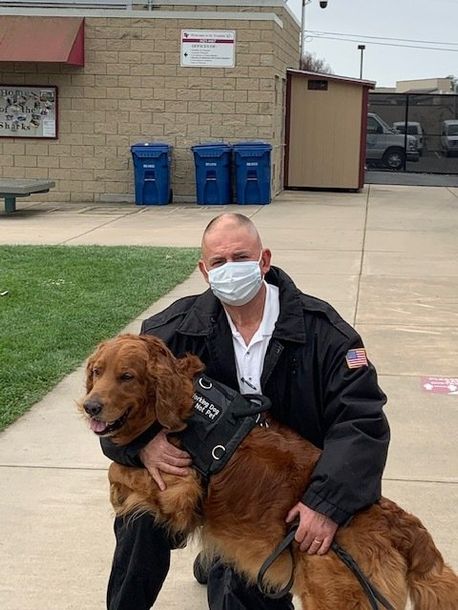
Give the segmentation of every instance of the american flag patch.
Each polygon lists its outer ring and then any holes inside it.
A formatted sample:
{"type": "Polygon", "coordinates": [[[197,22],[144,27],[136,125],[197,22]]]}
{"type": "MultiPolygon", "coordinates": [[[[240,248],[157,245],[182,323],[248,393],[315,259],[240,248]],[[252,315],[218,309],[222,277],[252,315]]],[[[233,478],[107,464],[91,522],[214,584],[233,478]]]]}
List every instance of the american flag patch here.
{"type": "Polygon", "coordinates": [[[368,363],[366,354],[366,350],[363,348],[359,348],[357,349],[353,349],[348,351],[346,356],[346,360],[347,364],[350,369],[357,368],[364,366],[368,366],[368,363]]]}

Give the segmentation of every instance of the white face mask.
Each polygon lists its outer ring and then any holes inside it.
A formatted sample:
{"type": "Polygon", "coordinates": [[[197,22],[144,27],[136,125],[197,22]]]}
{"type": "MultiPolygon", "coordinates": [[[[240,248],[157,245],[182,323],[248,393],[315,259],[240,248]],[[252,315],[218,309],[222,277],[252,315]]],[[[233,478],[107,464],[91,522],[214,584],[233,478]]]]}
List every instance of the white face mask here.
{"type": "Polygon", "coordinates": [[[229,262],[208,271],[207,270],[210,287],[213,293],[219,300],[228,305],[241,306],[249,302],[256,296],[260,289],[263,281],[261,271],[259,264],[262,257],[262,251],[258,261],[251,261],[229,262]]]}

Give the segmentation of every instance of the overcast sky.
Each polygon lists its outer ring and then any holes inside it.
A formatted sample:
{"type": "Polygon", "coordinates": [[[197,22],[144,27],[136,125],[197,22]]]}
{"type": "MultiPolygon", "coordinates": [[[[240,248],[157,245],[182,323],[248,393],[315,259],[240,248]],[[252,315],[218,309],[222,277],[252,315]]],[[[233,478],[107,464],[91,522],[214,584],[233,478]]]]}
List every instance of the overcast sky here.
{"type": "MultiPolygon", "coordinates": [[[[358,35],[350,42],[339,40],[325,40],[315,36],[306,42],[306,49],[326,60],[335,74],[359,78],[360,62],[360,53],[357,49],[358,44],[365,44],[363,78],[377,81],[377,86],[394,86],[397,80],[443,77],[453,74],[458,77],[458,0],[329,0],[327,9],[321,9],[319,0],[312,0],[306,7],[306,29],[334,33],[328,35],[340,38],[350,34],[358,35]],[[407,48],[378,45],[373,42],[409,45],[414,45],[421,48],[407,48]],[[426,42],[402,42],[385,38],[407,39],[426,42]],[[424,46],[442,47],[448,50],[425,50],[424,46]],[[371,41],[367,36],[383,38],[371,41]],[[450,46],[443,43],[455,43],[450,46]],[[433,43],[427,46],[426,41],[433,43]]],[[[288,0],[288,4],[300,20],[302,0],[288,0]]]]}

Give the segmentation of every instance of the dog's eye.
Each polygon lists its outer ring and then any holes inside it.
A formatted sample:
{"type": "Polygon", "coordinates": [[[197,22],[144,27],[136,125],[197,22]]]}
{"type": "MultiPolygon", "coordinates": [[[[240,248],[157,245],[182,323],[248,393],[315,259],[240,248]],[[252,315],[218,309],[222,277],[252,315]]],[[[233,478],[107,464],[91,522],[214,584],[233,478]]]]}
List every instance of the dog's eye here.
{"type": "Polygon", "coordinates": [[[92,373],[93,377],[97,377],[99,376],[101,372],[100,369],[96,368],[93,368],[92,373]]]}
{"type": "Polygon", "coordinates": [[[128,381],[133,379],[134,377],[135,376],[130,373],[126,372],[120,376],[120,379],[123,381],[128,381]]]}

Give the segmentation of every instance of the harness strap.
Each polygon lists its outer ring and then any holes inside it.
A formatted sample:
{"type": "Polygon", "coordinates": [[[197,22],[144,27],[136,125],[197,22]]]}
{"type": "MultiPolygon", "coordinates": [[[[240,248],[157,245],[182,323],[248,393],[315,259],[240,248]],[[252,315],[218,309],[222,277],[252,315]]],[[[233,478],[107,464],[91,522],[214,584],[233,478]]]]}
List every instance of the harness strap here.
{"type": "Polygon", "coordinates": [[[241,418],[258,414],[263,413],[271,409],[271,403],[270,399],[265,396],[261,395],[251,394],[243,394],[242,397],[249,401],[249,405],[238,406],[234,406],[231,412],[235,418],[241,418]]]}
{"type": "MultiPolygon", "coordinates": [[[[296,523],[290,530],[286,536],[265,561],[260,568],[257,578],[257,585],[259,590],[266,596],[273,599],[278,599],[285,596],[291,589],[294,581],[294,571],[295,567],[290,546],[294,539],[298,527],[296,523]],[[292,565],[291,576],[286,586],[282,589],[274,593],[265,590],[263,586],[263,579],[267,571],[272,565],[287,548],[291,557],[292,565]]],[[[387,610],[396,610],[391,604],[367,578],[351,555],[345,551],[337,543],[333,542],[331,548],[337,556],[354,574],[367,596],[371,606],[372,610],[379,610],[379,606],[378,602],[387,610]]]]}

